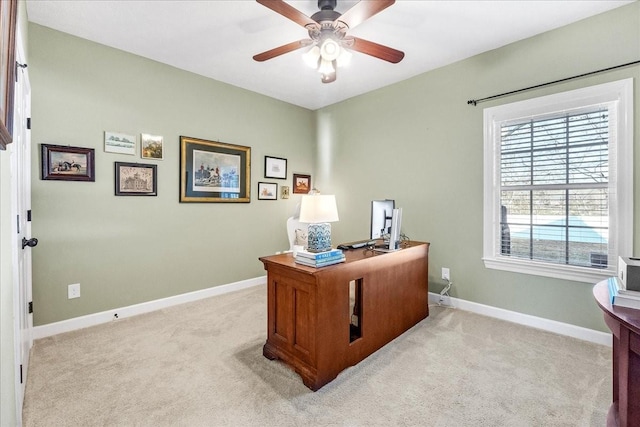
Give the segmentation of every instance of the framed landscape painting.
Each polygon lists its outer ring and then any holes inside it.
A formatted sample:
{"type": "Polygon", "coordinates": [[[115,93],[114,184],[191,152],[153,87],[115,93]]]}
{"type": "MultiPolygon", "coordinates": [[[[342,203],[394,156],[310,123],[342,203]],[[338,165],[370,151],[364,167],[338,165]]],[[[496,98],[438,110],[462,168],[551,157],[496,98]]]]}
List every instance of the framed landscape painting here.
{"type": "Polygon", "coordinates": [[[251,181],[250,177],[251,159],[251,147],[180,136],[180,202],[190,202],[201,203],[205,202],[242,203],[250,203],[250,193],[251,181]]]}
{"type": "Polygon", "coordinates": [[[141,136],[141,157],[146,159],[159,160],[163,160],[163,137],[154,135],[144,134],[144,132],[141,136]]]}

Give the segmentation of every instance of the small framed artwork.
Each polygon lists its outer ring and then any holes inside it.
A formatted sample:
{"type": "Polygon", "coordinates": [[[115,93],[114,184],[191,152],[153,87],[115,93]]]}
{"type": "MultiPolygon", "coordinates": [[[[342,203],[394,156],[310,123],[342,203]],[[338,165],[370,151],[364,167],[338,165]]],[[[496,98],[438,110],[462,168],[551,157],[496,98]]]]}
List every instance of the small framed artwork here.
{"type": "Polygon", "coordinates": [[[279,158],[275,157],[265,156],[265,178],[286,179],[287,173],[287,160],[283,158],[279,158]]]}
{"type": "Polygon", "coordinates": [[[136,145],[136,137],[132,135],[120,134],[122,133],[106,132],[105,130],[104,144],[104,148],[105,152],[122,154],[135,155],[136,145]]]}
{"type": "Polygon", "coordinates": [[[42,180],[84,181],[95,182],[95,154],[94,149],[88,148],[65,146],[46,144],[41,144],[42,180]]]}
{"type": "Polygon", "coordinates": [[[293,174],[293,194],[307,194],[311,189],[311,176],[302,174],[293,174]]]}
{"type": "Polygon", "coordinates": [[[141,157],[145,159],[162,160],[163,158],[163,136],[158,136],[141,133],[141,157]]]}
{"type": "Polygon", "coordinates": [[[227,202],[236,203],[240,202],[249,203],[251,184],[250,174],[251,166],[251,147],[236,145],[181,136],[180,141],[180,202],[227,202]]]}
{"type": "Polygon", "coordinates": [[[153,164],[146,164],[119,162],[115,162],[115,196],[157,196],[157,165],[153,164]]]}
{"type": "Polygon", "coordinates": [[[278,184],[276,183],[258,182],[258,200],[277,200],[277,190],[278,184]]]}
{"type": "Polygon", "coordinates": [[[282,186],[281,189],[281,198],[284,199],[288,199],[290,194],[290,187],[288,186],[282,186]]]}

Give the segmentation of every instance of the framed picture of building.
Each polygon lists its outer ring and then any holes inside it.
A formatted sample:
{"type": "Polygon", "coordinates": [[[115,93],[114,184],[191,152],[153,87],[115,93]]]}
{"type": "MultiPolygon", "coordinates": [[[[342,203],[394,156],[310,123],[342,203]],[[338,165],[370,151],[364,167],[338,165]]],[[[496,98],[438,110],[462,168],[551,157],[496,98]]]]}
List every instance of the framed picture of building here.
{"type": "Polygon", "coordinates": [[[122,162],[115,162],[115,196],[157,196],[157,165],[151,164],[128,163],[122,162]]]}

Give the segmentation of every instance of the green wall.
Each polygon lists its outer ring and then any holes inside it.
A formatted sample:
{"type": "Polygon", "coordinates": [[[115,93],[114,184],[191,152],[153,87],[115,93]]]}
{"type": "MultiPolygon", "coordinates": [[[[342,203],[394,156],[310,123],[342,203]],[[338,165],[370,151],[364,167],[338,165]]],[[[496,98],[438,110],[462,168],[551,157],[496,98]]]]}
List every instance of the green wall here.
{"type": "MultiPolygon", "coordinates": [[[[487,269],[482,262],[483,231],[483,108],[548,94],[631,77],[635,78],[635,124],[640,123],[640,65],[633,66],[472,106],[467,105],[467,100],[485,97],[617,65],[640,60],[640,3],[632,4],[569,26],[509,45],[323,109],[319,113],[318,125],[326,118],[327,131],[335,136],[324,144],[320,141],[318,152],[331,153],[329,157],[341,219],[334,227],[344,241],[362,238],[368,231],[369,200],[379,198],[393,198],[403,209],[403,231],[412,239],[430,241],[430,289],[440,291],[445,283],[440,278],[441,267],[450,267],[453,284],[451,295],[466,300],[603,331],[607,330],[591,293],[592,284],[559,280],[487,269]]],[[[635,166],[635,227],[634,246],[636,256],[640,247],[640,174],[635,166]]],[[[640,166],[640,129],[635,125],[635,164],[640,166]]]]}
{"type": "MultiPolygon", "coordinates": [[[[485,269],[482,260],[482,173],[483,149],[482,108],[502,103],[640,75],[640,67],[634,66],[471,107],[465,101],[640,59],[640,6],[637,2],[590,19],[516,43],[313,112],[36,25],[30,24],[30,66],[33,95],[33,140],[35,154],[42,142],[96,148],[96,183],[41,181],[39,158],[33,158],[33,232],[41,241],[34,255],[34,281],[35,325],[39,325],[263,275],[257,257],[287,248],[284,225],[300,196],[274,202],[254,200],[258,180],[262,182],[264,154],[289,158],[289,180],[276,182],[289,185],[292,172],[310,173],[321,192],[337,194],[340,222],[333,224],[335,242],[360,239],[368,235],[370,199],[393,198],[404,208],[404,230],[412,239],[430,241],[430,289],[441,290],[440,267],[450,267],[453,282],[452,295],[470,301],[605,331],[601,316],[591,296],[591,285],[485,269]],[[248,204],[178,204],[178,138],[182,135],[252,146],[252,202],[248,204]],[[161,134],[165,139],[165,159],[159,162],[159,197],[114,197],[113,161],[141,161],[136,157],[104,153],[102,146],[103,131],[161,134]],[[66,300],[66,285],[79,282],[83,291],[80,299],[66,300]]],[[[635,81],[636,123],[640,122],[640,89],[635,81]]],[[[640,202],[639,173],[635,174],[636,213],[640,202]]],[[[636,163],[640,156],[636,126],[636,163]]],[[[640,248],[640,237],[636,231],[633,243],[640,248]]]]}
{"type": "Polygon", "coordinates": [[[40,241],[33,253],[33,274],[34,324],[39,325],[265,275],[258,257],[289,248],[284,222],[294,211],[299,194],[287,200],[263,201],[256,200],[258,180],[291,186],[292,172],[313,174],[314,112],[40,26],[30,24],[30,65],[32,92],[32,141],[34,155],[32,165],[33,233],[40,241]],[[179,203],[179,139],[181,135],[251,147],[252,203],[179,203]],[[43,143],[95,148],[96,182],[45,181],[40,179],[40,147],[43,143]],[[158,197],[118,197],[114,195],[114,165],[116,161],[152,163],[158,166],[158,197]],[[164,136],[164,160],[148,161],[136,156],[107,153],[103,149],[104,130],[139,136],[140,132],[164,136]],[[288,180],[264,180],[264,155],[288,158],[288,180]],[[81,298],[67,300],[67,284],[81,283],[81,298]]]}

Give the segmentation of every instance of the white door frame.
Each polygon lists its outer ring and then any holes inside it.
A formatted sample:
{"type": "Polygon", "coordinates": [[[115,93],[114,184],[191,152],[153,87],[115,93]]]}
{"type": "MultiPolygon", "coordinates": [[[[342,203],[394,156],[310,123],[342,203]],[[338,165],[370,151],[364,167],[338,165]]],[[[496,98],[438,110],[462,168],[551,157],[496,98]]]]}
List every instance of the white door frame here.
{"type": "MultiPolygon", "coordinates": [[[[23,239],[31,240],[31,141],[27,121],[30,116],[30,83],[26,67],[17,67],[14,104],[13,142],[10,146],[11,152],[12,234],[14,238],[14,243],[12,260],[13,266],[14,334],[15,362],[16,373],[15,380],[16,408],[16,420],[18,425],[22,425],[22,411],[29,359],[29,354],[33,341],[32,335],[33,321],[29,307],[32,300],[32,272],[31,247],[22,245],[23,239]]],[[[19,25],[16,34],[16,63],[25,65],[24,46],[19,25]]]]}

